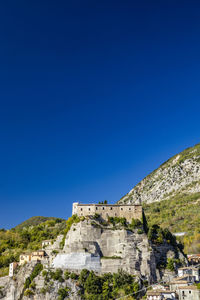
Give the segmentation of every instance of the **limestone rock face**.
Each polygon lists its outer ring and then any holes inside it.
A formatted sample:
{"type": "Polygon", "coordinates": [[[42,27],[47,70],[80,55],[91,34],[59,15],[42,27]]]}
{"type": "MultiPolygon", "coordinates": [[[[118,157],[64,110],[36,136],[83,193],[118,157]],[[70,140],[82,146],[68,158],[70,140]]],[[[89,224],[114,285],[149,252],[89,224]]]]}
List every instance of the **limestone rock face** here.
{"type": "Polygon", "coordinates": [[[143,276],[151,281],[159,280],[161,275],[156,268],[159,260],[166,259],[172,255],[172,257],[184,259],[183,255],[179,252],[178,254],[173,247],[166,244],[160,252],[150,244],[145,233],[139,235],[136,230],[133,232],[124,228],[103,227],[97,222],[89,219],[72,225],[72,226],[66,237],[65,244],[63,252],[57,255],[53,262],[52,267],[57,268],[61,267],[64,269],[79,271],[84,268],[100,273],[100,274],[109,272],[114,273],[121,269],[133,275],[143,276]]]}
{"type": "Polygon", "coordinates": [[[195,147],[186,149],[186,150],[175,156],[162,165],[156,170],[146,177],[139,183],[126,195],[119,200],[118,203],[134,204],[135,203],[150,203],[163,200],[169,199],[169,197],[172,197],[179,193],[193,194],[194,193],[200,192],[200,145],[196,145],[195,147]]]}
{"type": "Polygon", "coordinates": [[[7,276],[0,279],[0,283],[1,289],[0,299],[3,300],[31,300],[29,299],[36,300],[54,300],[58,298],[58,290],[67,286],[69,289],[69,299],[78,300],[82,299],[78,296],[79,289],[76,285],[76,282],[70,279],[63,281],[65,282],[54,281],[50,289],[45,294],[41,293],[41,289],[45,287],[44,277],[40,275],[35,278],[34,281],[36,285],[34,290],[34,294],[30,297],[24,296],[24,284],[26,279],[32,272],[36,264],[37,263],[29,263],[26,265],[22,266],[18,272],[15,276],[15,278],[11,278],[7,276]]]}

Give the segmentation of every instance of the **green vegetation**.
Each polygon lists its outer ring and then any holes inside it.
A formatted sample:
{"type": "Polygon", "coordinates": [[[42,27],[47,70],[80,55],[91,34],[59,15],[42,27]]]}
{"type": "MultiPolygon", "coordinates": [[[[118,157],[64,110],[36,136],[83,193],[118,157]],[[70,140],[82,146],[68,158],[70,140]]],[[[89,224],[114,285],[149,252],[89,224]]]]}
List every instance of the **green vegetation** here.
{"type": "Polygon", "coordinates": [[[102,201],[99,201],[98,204],[108,204],[108,201],[106,200],[102,201]]]}
{"type": "Polygon", "coordinates": [[[69,288],[67,287],[63,288],[60,288],[58,291],[58,296],[59,294],[58,300],[64,300],[67,296],[68,298],[69,292],[69,288]]]}
{"type": "Polygon", "coordinates": [[[34,268],[30,276],[26,278],[24,285],[24,296],[30,297],[30,296],[34,295],[34,291],[36,287],[36,285],[34,281],[35,278],[40,274],[43,269],[43,265],[39,263],[34,267],[34,268]]]}
{"type": "Polygon", "coordinates": [[[30,297],[30,296],[34,295],[34,292],[32,290],[28,289],[24,292],[24,296],[30,297]]]}
{"type": "Polygon", "coordinates": [[[33,270],[33,271],[30,276],[31,277],[27,277],[25,281],[24,288],[26,289],[30,288],[28,287],[34,288],[35,284],[34,285],[33,281],[40,273],[43,269],[43,265],[40,263],[38,263],[33,270]]]}
{"type": "MultiPolygon", "coordinates": [[[[88,300],[108,300],[115,299],[122,296],[133,294],[129,299],[136,299],[137,293],[139,289],[139,285],[134,276],[130,275],[124,271],[119,271],[118,273],[112,274],[108,273],[101,276],[96,275],[93,271],[90,271],[85,269],[81,271],[80,275],[73,272],[65,271],[64,275],[65,280],[60,280],[63,275],[62,270],[58,269],[55,272],[43,270],[42,275],[45,279],[45,283],[44,287],[40,290],[41,294],[46,294],[47,291],[51,291],[51,287],[54,285],[54,281],[58,281],[62,283],[62,285],[58,291],[58,300],[63,300],[64,298],[69,296],[70,289],[67,286],[67,282],[64,281],[72,278],[75,282],[75,283],[79,288],[79,294],[81,297],[81,299],[88,300]],[[52,279],[52,281],[49,280],[52,279]]],[[[30,283],[28,287],[30,290],[30,283]]]]}
{"type": "Polygon", "coordinates": [[[56,269],[56,271],[54,271],[56,272],[50,271],[50,277],[53,281],[57,280],[56,281],[62,282],[60,283],[64,282],[63,275],[63,271],[60,269],[56,269]]]}
{"type": "Polygon", "coordinates": [[[159,225],[155,225],[155,224],[149,227],[148,235],[148,239],[154,243],[155,244],[161,244],[165,241],[170,244],[176,247],[177,246],[179,246],[176,241],[176,237],[172,235],[170,231],[167,229],[162,229],[159,225]]]}
{"type": "MultiPolygon", "coordinates": [[[[32,217],[21,223],[14,228],[17,230],[21,230],[26,227],[32,226],[36,226],[47,221],[52,221],[50,220],[54,221],[58,219],[59,218],[52,217],[35,216],[33,217],[32,217]]],[[[64,219],[60,219],[59,217],[60,222],[61,221],[64,221],[64,219]]],[[[55,222],[51,223],[54,224],[54,223],[55,222]]]]}
{"type": "Polygon", "coordinates": [[[60,234],[64,231],[66,225],[66,221],[62,219],[56,218],[48,218],[48,220],[37,225],[33,225],[34,222],[41,222],[42,218],[46,219],[46,217],[33,217],[20,225],[10,230],[0,229],[0,276],[8,275],[8,267],[11,262],[19,260],[19,255],[23,252],[37,250],[41,248],[41,242],[46,239],[54,239],[60,234]]]}
{"type": "Polygon", "coordinates": [[[108,216],[108,223],[110,223],[114,226],[116,226],[118,224],[123,225],[121,226],[127,227],[127,223],[126,218],[122,217],[123,218],[119,217],[112,217],[108,216]]]}
{"type": "Polygon", "coordinates": [[[80,292],[82,299],[91,300],[105,300],[114,299],[131,294],[134,294],[128,298],[131,299],[136,299],[137,293],[139,289],[139,285],[137,281],[135,281],[135,277],[130,275],[122,270],[117,273],[113,274],[108,273],[101,276],[97,276],[93,271],[82,270],[79,277],[79,285],[81,289],[80,292]]]}
{"type": "Polygon", "coordinates": [[[200,199],[200,193],[191,194],[191,195],[183,194],[178,194],[170,199],[159,202],[148,204],[143,205],[148,222],[149,225],[157,224],[164,228],[169,228],[170,231],[174,232],[186,232],[186,236],[177,239],[184,243],[184,251],[187,253],[200,253],[200,207],[199,203],[200,199]]]}

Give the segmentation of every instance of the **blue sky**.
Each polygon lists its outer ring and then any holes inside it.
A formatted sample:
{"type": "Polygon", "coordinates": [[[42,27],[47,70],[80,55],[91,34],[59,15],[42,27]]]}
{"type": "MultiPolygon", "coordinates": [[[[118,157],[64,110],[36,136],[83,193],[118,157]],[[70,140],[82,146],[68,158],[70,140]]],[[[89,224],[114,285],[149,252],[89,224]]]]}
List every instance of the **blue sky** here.
{"type": "Polygon", "coordinates": [[[36,1],[9,0],[0,2],[0,173],[0,227],[10,228],[32,216],[40,215],[66,218],[70,216],[73,201],[90,202],[107,200],[113,203],[118,200],[145,176],[170,157],[185,148],[200,142],[200,5],[199,1],[78,1],[36,1]]]}

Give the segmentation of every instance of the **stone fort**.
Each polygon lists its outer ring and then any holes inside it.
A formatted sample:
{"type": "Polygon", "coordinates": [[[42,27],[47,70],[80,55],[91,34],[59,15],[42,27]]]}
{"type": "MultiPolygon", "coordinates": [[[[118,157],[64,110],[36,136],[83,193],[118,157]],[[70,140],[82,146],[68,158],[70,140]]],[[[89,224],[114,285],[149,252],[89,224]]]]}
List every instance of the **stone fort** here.
{"type": "Polygon", "coordinates": [[[75,202],[74,204],[73,202],[73,207],[72,214],[76,214],[80,217],[81,216],[92,216],[96,214],[98,214],[105,220],[107,220],[108,216],[111,217],[125,217],[128,222],[131,222],[133,218],[136,219],[142,219],[142,214],[143,210],[141,205],[123,205],[113,204],[115,205],[107,204],[81,204],[77,202],[75,202]]]}

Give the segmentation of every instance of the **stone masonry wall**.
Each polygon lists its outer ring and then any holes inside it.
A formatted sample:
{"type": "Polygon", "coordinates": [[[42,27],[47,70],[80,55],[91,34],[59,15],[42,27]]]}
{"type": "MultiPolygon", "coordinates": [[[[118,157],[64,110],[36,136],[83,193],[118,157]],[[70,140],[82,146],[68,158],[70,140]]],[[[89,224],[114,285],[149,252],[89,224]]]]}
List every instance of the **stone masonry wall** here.
{"type": "Polygon", "coordinates": [[[95,213],[100,215],[103,219],[107,220],[108,216],[113,217],[125,217],[128,222],[131,222],[132,219],[141,219],[142,217],[142,206],[140,205],[118,205],[98,204],[85,204],[73,203],[73,210],[72,214],[76,214],[79,216],[83,216],[94,215],[95,213]]]}

